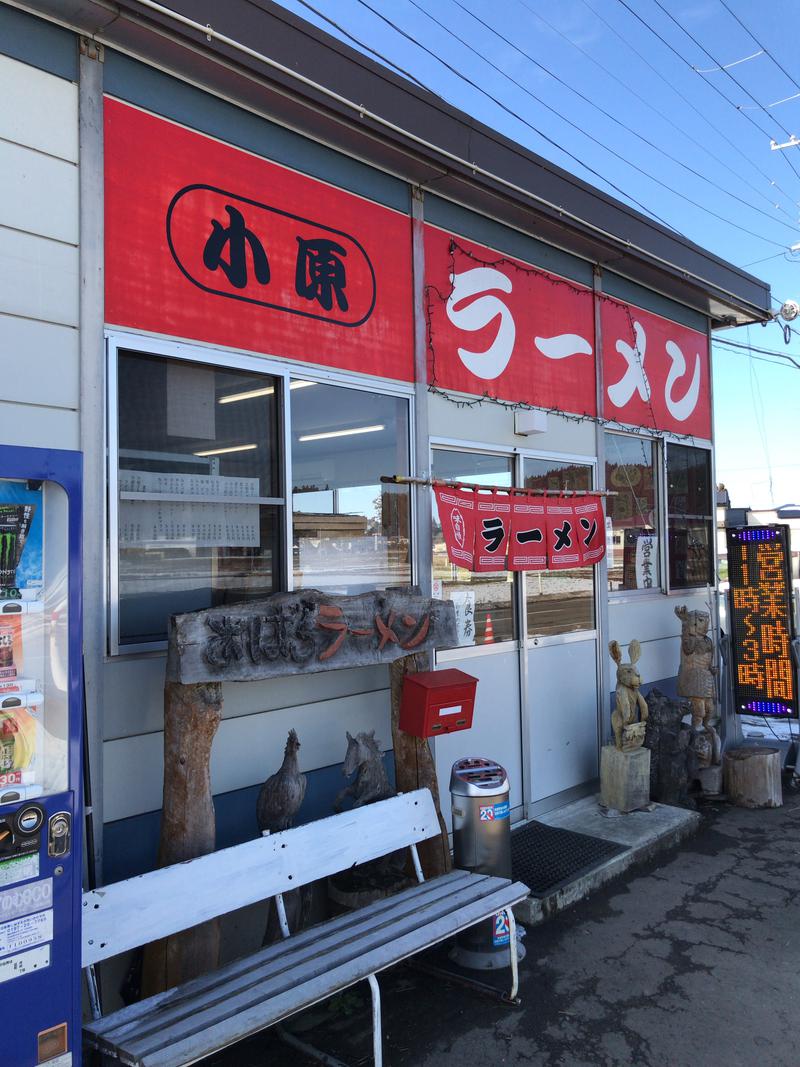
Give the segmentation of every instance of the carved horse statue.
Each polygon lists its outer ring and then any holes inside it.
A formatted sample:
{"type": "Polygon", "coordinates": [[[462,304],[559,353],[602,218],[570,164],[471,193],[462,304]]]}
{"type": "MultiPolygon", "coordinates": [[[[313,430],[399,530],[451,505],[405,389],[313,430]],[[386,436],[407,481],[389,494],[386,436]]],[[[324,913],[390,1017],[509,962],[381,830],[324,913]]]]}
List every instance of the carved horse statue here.
{"type": "Polygon", "coordinates": [[[375,738],[374,731],[358,733],[355,738],[346,732],[348,744],[342,772],[345,777],[350,777],[357,772],[356,781],[342,789],[336,799],[334,807],[337,812],[341,810],[344,799],[348,796],[353,797],[353,808],[387,798],[392,794],[383,761],[383,757],[379,743],[375,738]]]}

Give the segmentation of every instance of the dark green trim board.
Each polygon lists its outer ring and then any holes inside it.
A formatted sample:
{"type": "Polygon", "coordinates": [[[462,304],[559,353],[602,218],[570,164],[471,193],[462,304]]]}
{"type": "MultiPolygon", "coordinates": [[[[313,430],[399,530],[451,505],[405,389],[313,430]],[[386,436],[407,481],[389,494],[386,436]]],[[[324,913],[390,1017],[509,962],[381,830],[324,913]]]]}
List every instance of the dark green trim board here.
{"type": "Polygon", "coordinates": [[[527,263],[591,287],[593,275],[593,269],[591,264],[559,249],[452,202],[431,194],[425,194],[424,215],[426,222],[513,256],[527,263]]]}
{"type": "Polygon", "coordinates": [[[106,49],[104,87],[106,93],[194,129],[404,213],[410,213],[410,187],[404,182],[303,136],[111,49],[106,49]]]}
{"type": "Polygon", "coordinates": [[[708,327],[708,318],[693,309],[689,308],[610,271],[604,271],[602,285],[604,293],[686,326],[705,334],[708,327]]]}
{"type": "Polygon", "coordinates": [[[78,38],[74,33],[19,10],[0,3],[0,53],[73,82],[78,81],[78,38]]]}

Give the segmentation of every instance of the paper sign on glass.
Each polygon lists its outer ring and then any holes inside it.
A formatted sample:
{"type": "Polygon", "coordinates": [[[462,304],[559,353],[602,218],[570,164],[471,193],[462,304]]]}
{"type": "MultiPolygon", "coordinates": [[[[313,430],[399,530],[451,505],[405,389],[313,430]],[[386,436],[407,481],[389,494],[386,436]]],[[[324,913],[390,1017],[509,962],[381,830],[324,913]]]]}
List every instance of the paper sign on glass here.
{"type": "Polygon", "coordinates": [[[547,534],[544,502],[541,498],[523,497],[514,497],[512,501],[511,529],[508,553],[508,569],[514,571],[547,569],[547,534]]]}

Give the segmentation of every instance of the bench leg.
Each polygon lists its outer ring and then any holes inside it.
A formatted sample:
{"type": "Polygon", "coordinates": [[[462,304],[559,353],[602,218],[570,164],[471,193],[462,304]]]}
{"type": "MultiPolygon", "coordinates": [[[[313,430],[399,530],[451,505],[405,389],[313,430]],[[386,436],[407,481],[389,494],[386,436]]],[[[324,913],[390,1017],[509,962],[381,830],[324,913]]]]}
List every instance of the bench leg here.
{"type": "Polygon", "coordinates": [[[373,974],[366,977],[370,986],[372,997],[373,1039],[373,1047],[374,1063],[375,1067],[382,1067],[382,1035],[380,990],[376,976],[373,974]]]}
{"type": "Polygon", "coordinates": [[[512,909],[510,907],[504,910],[508,919],[509,927],[509,941],[510,959],[512,975],[512,987],[508,998],[511,1003],[517,1003],[518,985],[518,966],[516,920],[512,909]]]}
{"type": "MultiPolygon", "coordinates": [[[[276,1033],[282,1041],[310,1058],[314,1059],[328,1067],[348,1067],[342,1061],[304,1041],[288,1031],[278,1023],[275,1027],[276,1033]]],[[[370,986],[372,1006],[373,1038],[373,1054],[375,1067],[382,1067],[382,1041],[380,989],[375,975],[369,975],[366,979],[370,986]]]]}
{"type": "Polygon", "coordinates": [[[285,1030],[279,1023],[275,1028],[276,1033],[283,1042],[308,1057],[316,1060],[327,1067],[348,1067],[342,1061],[320,1050],[285,1030]]]}

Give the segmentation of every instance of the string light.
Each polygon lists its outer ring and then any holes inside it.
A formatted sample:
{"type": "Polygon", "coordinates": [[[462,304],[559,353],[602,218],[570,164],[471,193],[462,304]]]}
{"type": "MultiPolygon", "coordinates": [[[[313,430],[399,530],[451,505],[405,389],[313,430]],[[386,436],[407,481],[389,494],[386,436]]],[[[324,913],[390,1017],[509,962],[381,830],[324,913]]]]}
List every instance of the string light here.
{"type": "MultiPolygon", "coordinates": [[[[429,283],[425,288],[425,306],[427,345],[430,379],[427,389],[430,394],[438,396],[460,409],[471,409],[490,404],[511,412],[537,410],[553,414],[567,421],[577,423],[592,423],[609,429],[632,430],[631,426],[616,420],[583,413],[568,412],[557,406],[536,405],[523,401],[504,400],[486,391],[481,394],[465,398],[443,388],[438,383],[436,372],[436,350],[434,340],[434,312],[437,305],[446,305],[453,295],[456,260],[456,252],[484,267],[510,266],[518,272],[542,278],[554,286],[562,286],[579,296],[607,301],[624,310],[627,317],[631,335],[632,347],[638,361],[640,373],[644,377],[642,357],[636,342],[636,333],[632,313],[628,305],[610,296],[576,284],[535,267],[530,267],[504,255],[491,259],[481,257],[451,238],[449,245],[451,288],[446,295],[435,285],[429,283]]],[[[648,403],[653,425],[636,427],[636,431],[657,438],[664,432],[659,428],[649,392],[648,403]]],[[[695,444],[694,435],[669,431],[670,437],[695,444]]]]}

